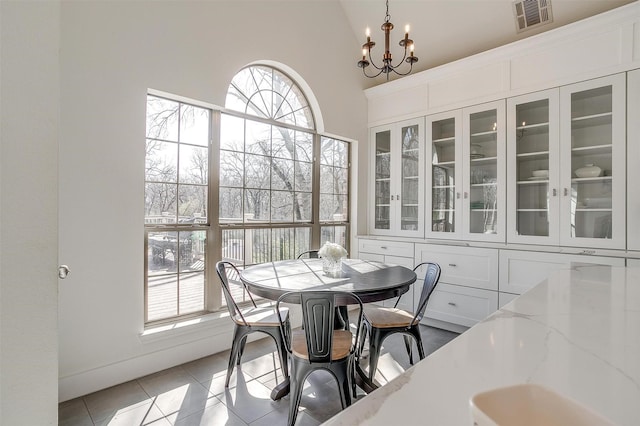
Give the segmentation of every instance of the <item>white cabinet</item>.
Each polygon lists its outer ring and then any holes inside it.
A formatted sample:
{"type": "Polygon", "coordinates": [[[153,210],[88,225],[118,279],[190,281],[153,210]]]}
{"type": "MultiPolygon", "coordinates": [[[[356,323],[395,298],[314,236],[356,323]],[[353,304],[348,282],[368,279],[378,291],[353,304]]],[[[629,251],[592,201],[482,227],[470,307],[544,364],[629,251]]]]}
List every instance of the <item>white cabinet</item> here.
{"type": "Polygon", "coordinates": [[[551,272],[561,269],[566,269],[589,265],[625,266],[625,259],[621,258],[591,255],[569,254],[511,250],[500,250],[499,261],[500,266],[499,287],[500,294],[507,293],[518,295],[523,293],[548,278],[551,272]]]}
{"type": "Polygon", "coordinates": [[[423,176],[424,164],[424,119],[421,118],[371,129],[371,169],[373,173],[370,192],[373,205],[369,217],[371,234],[386,235],[423,236],[424,181],[423,176]]]}
{"type": "Polygon", "coordinates": [[[630,184],[630,189],[627,196],[627,214],[628,220],[627,227],[627,250],[640,250],[640,191],[634,185],[640,181],[640,73],[640,69],[629,72],[627,78],[627,90],[628,94],[627,101],[627,114],[629,118],[627,124],[627,159],[628,181],[630,184]]]}
{"type": "MultiPolygon", "coordinates": [[[[443,245],[416,244],[415,248],[416,256],[416,264],[423,262],[431,262],[438,263],[441,268],[441,276],[438,284],[431,297],[425,315],[427,324],[429,318],[469,327],[481,320],[496,310],[498,306],[498,250],[493,249],[443,245]]],[[[418,281],[424,278],[424,272],[421,267],[418,273],[418,281]]],[[[415,286],[415,293],[420,294],[422,282],[415,286]]]]}
{"type": "Polygon", "coordinates": [[[508,242],[536,244],[550,244],[557,245],[559,241],[559,209],[558,182],[560,173],[559,150],[559,89],[552,89],[547,91],[530,94],[508,99],[507,104],[507,137],[509,149],[507,166],[508,188],[507,199],[508,225],[507,238],[508,242]]]}
{"type": "MultiPolygon", "coordinates": [[[[414,247],[413,243],[360,238],[358,244],[358,258],[365,260],[375,261],[403,266],[413,270],[414,266],[414,247]]],[[[413,311],[414,307],[414,292],[412,288],[416,286],[415,282],[411,289],[400,298],[397,307],[409,311],[413,311]]],[[[380,302],[384,306],[393,306],[396,302],[396,298],[380,302]]]]}
{"type": "Polygon", "coordinates": [[[618,74],[562,87],[560,91],[560,172],[559,190],[561,198],[560,207],[560,245],[572,246],[625,249],[625,193],[626,189],[625,144],[625,101],[626,97],[625,74],[618,74]]]}
{"type": "Polygon", "coordinates": [[[427,151],[426,155],[429,159],[427,173],[427,205],[428,219],[427,236],[437,238],[459,239],[479,241],[505,241],[506,177],[506,155],[504,115],[504,101],[496,101],[451,112],[427,116],[427,151]]]}
{"type": "Polygon", "coordinates": [[[508,242],[518,243],[623,249],[625,236],[625,139],[624,135],[625,107],[625,77],[621,74],[509,99],[507,106],[507,121],[509,146],[508,173],[508,242]]]}

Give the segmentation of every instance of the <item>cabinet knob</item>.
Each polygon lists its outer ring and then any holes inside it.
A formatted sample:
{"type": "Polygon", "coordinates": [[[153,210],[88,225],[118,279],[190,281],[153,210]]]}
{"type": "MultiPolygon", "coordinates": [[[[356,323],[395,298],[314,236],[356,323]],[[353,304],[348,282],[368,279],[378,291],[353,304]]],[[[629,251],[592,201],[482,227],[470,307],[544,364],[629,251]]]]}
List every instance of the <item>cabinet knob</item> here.
{"type": "Polygon", "coordinates": [[[391,197],[390,197],[392,201],[394,200],[394,196],[392,194],[391,197]]]}
{"type": "Polygon", "coordinates": [[[448,305],[456,307],[454,306],[457,306],[456,303],[452,302],[448,302],[448,305]]]}

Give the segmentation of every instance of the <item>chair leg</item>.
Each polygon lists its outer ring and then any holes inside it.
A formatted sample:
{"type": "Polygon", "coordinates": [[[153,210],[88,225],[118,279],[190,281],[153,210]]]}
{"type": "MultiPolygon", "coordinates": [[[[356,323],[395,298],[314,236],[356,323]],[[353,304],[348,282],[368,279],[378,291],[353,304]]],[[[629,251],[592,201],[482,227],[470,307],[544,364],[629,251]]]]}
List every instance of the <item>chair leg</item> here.
{"type": "Polygon", "coordinates": [[[289,393],[290,403],[288,421],[288,425],[292,426],[295,424],[297,417],[303,389],[304,382],[309,372],[306,368],[298,362],[294,360],[292,363],[292,367],[290,383],[290,395],[289,393]]]}
{"type": "Polygon", "coordinates": [[[403,337],[408,356],[409,356],[409,361],[410,365],[413,365],[412,346],[413,343],[410,337],[406,335],[403,336],[403,337]]]}
{"type": "Polygon", "coordinates": [[[380,329],[372,327],[371,326],[369,336],[369,376],[371,381],[373,382],[375,374],[377,368],[378,360],[380,354],[383,337],[380,329]]]}
{"type": "Polygon", "coordinates": [[[285,378],[289,377],[288,366],[288,354],[286,350],[284,339],[281,334],[279,330],[276,331],[269,334],[275,342],[283,375],[285,378]]]}
{"type": "Polygon", "coordinates": [[[350,366],[350,360],[346,360],[346,364],[340,364],[336,365],[337,368],[332,368],[335,378],[337,379],[340,396],[341,400],[341,404],[343,409],[351,405],[352,401],[351,396],[350,366]]]}
{"type": "Polygon", "coordinates": [[[242,339],[239,347],[237,359],[237,365],[240,365],[242,356],[245,348],[247,338],[246,334],[242,339]]]}
{"type": "Polygon", "coordinates": [[[411,329],[415,338],[418,350],[418,352],[420,359],[421,360],[425,358],[425,354],[419,326],[415,326],[411,328],[411,329]]]}
{"type": "Polygon", "coordinates": [[[235,326],[234,334],[232,342],[232,346],[229,358],[226,378],[225,383],[225,388],[229,387],[230,378],[237,360],[241,343],[243,339],[242,332],[239,326],[235,326]]]}

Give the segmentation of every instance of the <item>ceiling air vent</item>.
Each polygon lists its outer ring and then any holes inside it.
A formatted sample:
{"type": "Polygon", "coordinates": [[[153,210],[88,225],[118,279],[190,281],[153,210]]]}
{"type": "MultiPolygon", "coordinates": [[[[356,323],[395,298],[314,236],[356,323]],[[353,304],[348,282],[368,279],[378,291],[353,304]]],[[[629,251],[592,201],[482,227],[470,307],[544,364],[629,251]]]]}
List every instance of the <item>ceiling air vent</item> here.
{"type": "Polygon", "coordinates": [[[517,32],[521,32],[525,30],[547,24],[553,21],[550,0],[520,0],[513,3],[513,9],[516,20],[516,24],[517,32]]]}

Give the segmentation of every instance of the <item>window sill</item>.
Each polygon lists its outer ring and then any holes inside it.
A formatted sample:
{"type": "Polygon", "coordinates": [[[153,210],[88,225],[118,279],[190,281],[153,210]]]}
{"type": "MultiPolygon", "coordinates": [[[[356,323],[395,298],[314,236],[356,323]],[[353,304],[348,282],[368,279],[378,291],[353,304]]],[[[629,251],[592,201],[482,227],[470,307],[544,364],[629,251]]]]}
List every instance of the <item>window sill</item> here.
{"type": "MultiPolygon", "coordinates": [[[[214,312],[197,317],[164,324],[151,326],[145,329],[139,336],[142,343],[150,343],[167,339],[184,336],[184,335],[199,332],[205,330],[215,330],[210,334],[215,335],[233,331],[233,322],[230,318],[229,312],[226,309],[222,311],[214,312]]],[[[258,308],[273,309],[274,302],[258,304],[258,308]]]]}

